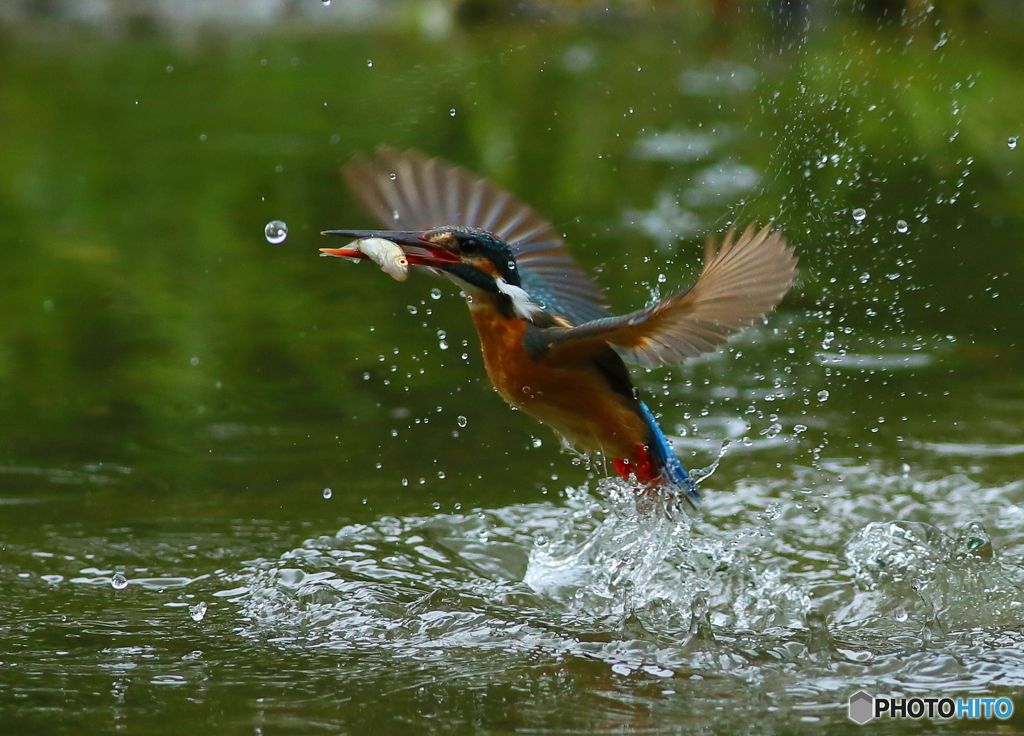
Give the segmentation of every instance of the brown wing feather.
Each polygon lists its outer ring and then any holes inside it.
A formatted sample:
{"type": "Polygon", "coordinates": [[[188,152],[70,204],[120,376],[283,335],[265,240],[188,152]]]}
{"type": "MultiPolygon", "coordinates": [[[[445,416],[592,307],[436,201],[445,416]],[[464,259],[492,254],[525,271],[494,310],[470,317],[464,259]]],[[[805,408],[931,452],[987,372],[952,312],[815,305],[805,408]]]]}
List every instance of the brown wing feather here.
{"type": "Polygon", "coordinates": [[[737,239],[734,229],[728,232],[719,248],[709,239],[703,268],[698,280],[689,290],[664,300],[653,306],[618,317],[599,319],[574,327],[545,329],[546,346],[554,360],[563,348],[576,354],[605,345],[612,345],[627,359],[649,367],[676,363],[712,351],[730,336],[771,311],[788,291],[797,273],[797,259],[781,235],[767,227],[758,232],[752,223],[737,239]]]}
{"type": "Polygon", "coordinates": [[[524,287],[534,299],[573,324],[608,316],[602,291],[575,262],[550,224],[510,194],[462,168],[413,150],[402,152],[386,148],[378,150],[375,158],[357,157],[343,169],[344,178],[366,208],[389,230],[424,230],[444,226],[474,227],[489,231],[508,243],[514,252],[524,287]]]}

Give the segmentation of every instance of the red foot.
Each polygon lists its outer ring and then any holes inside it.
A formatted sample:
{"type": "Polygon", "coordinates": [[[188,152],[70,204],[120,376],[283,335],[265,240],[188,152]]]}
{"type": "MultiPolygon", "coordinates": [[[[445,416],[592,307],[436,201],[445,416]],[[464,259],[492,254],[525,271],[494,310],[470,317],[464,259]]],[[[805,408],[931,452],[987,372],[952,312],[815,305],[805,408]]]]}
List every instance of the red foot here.
{"type": "Polygon", "coordinates": [[[649,483],[658,479],[660,475],[651,460],[649,451],[647,446],[640,446],[636,453],[636,460],[613,458],[613,464],[617,472],[622,478],[627,479],[632,475],[639,481],[643,483],[649,483]]]}

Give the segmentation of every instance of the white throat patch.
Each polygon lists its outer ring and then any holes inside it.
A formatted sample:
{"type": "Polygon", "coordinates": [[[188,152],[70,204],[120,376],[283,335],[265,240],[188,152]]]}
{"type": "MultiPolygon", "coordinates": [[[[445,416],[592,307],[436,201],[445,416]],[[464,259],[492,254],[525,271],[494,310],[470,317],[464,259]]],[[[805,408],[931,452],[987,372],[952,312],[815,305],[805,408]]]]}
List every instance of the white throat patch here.
{"type": "Polygon", "coordinates": [[[514,311],[518,316],[525,319],[530,319],[533,315],[542,311],[541,307],[533,303],[530,298],[528,293],[520,287],[510,284],[500,277],[496,279],[496,284],[499,291],[507,296],[511,299],[514,311]]]}

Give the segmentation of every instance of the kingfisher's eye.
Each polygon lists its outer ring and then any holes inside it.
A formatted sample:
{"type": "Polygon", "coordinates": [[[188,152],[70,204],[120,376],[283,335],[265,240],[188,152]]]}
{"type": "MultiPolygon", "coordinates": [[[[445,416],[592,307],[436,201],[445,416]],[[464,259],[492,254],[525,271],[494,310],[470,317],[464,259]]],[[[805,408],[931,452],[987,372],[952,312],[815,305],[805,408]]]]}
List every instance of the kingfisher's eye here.
{"type": "Polygon", "coordinates": [[[467,238],[460,241],[460,246],[463,253],[475,253],[480,249],[481,245],[479,241],[473,238],[467,238]]]}

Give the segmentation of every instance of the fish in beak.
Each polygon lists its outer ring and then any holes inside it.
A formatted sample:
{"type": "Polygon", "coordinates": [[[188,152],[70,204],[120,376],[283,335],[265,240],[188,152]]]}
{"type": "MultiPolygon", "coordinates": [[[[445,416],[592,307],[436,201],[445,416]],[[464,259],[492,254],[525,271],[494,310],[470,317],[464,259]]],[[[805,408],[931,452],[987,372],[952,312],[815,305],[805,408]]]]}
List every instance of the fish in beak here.
{"type": "Polygon", "coordinates": [[[459,262],[459,258],[448,250],[425,238],[425,232],[397,231],[349,230],[328,230],[320,234],[331,236],[353,238],[354,242],[343,248],[320,248],[323,255],[373,260],[387,273],[397,280],[404,281],[408,274],[408,266],[417,265],[444,270],[446,265],[459,262]]]}

